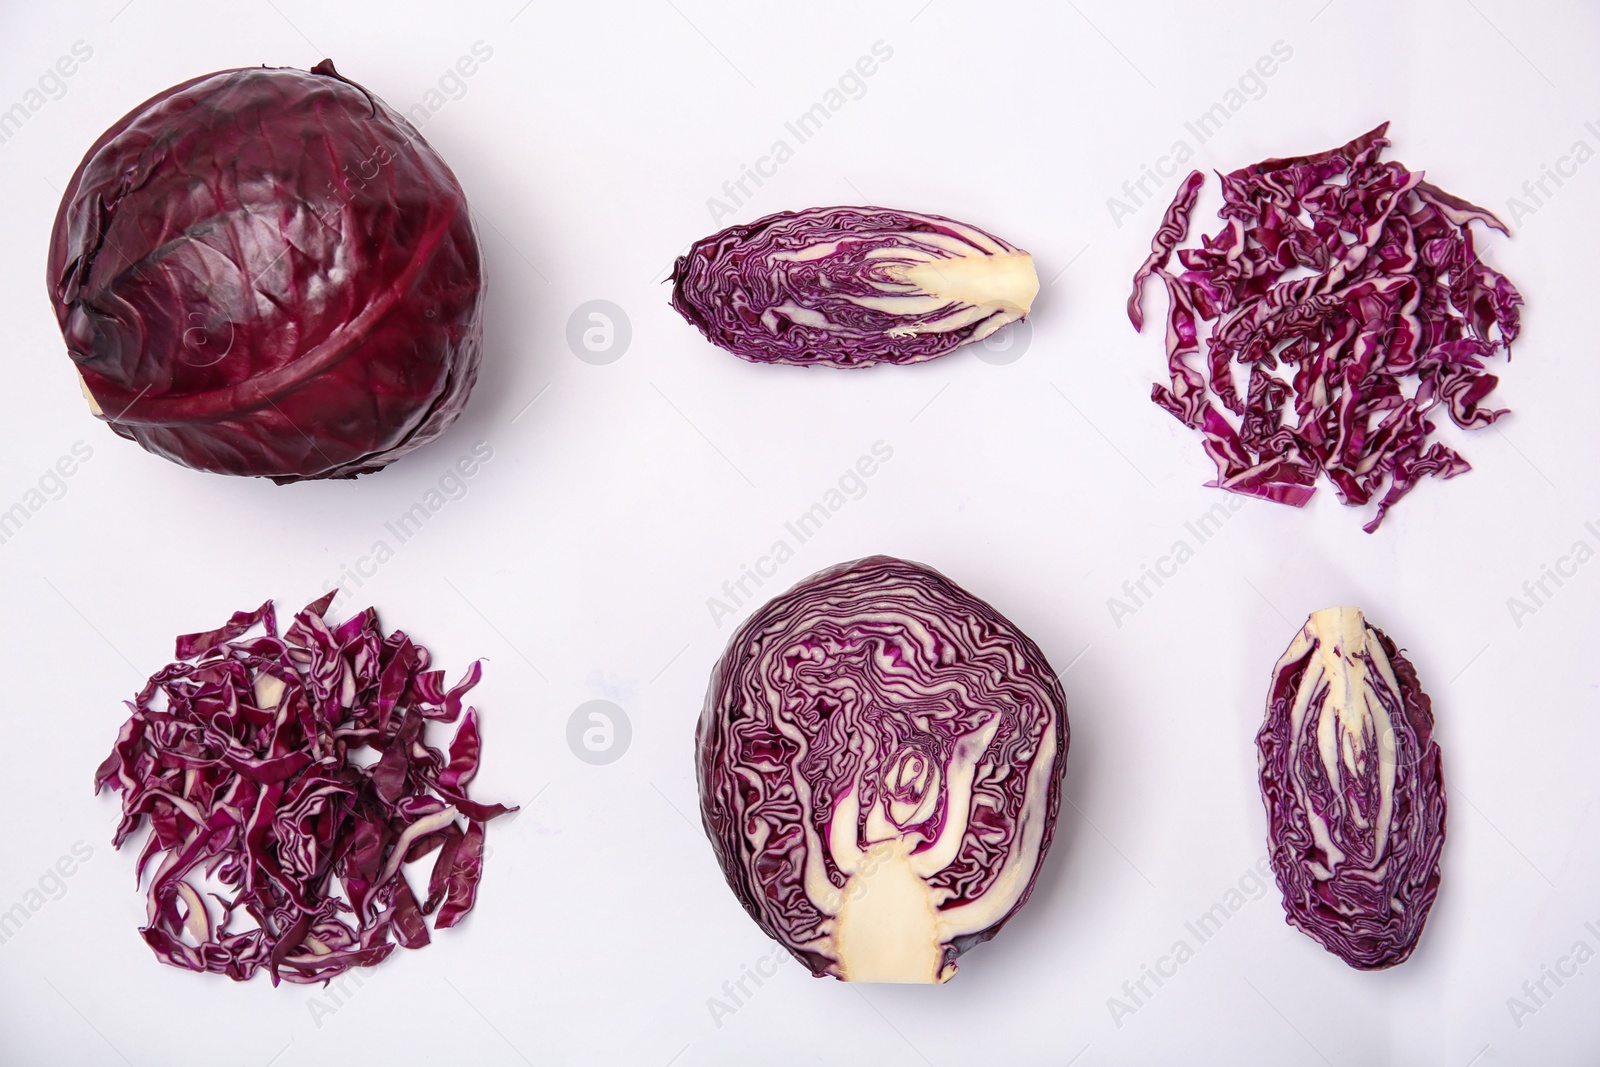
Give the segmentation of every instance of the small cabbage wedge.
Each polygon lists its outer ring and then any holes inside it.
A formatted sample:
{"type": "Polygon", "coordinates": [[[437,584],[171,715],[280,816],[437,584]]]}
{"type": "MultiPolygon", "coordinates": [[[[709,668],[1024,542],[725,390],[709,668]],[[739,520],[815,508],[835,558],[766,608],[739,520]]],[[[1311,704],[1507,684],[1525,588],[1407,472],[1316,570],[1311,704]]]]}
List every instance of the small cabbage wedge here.
{"type": "Polygon", "coordinates": [[[672,306],[713,343],[750,362],[847,367],[923,362],[985,337],[1027,315],[1040,286],[1031,255],[996,236],[943,216],[871,207],[830,207],[780,212],[718,232],[695,243],[674,267],[672,306]]]}
{"type": "Polygon", "coordinates": [[[1381,969],[1403,962],[1412,954],[1438,889],[1440,858],[1445,834],[1446,806],[1439,748],[1432,738],[1432,709],[1412,666],[1391,640],[1351,606],[1315,611],[1275,666],[1264,723],[1257,737],[1260,782],[1268,819],[1269,852],[1289,922],[1356,969],[1381,969]]]}
{"type": "Polygon", "coordinates": [[[731,889],[754,920],[815,974],[850,981],[929,983],[949,981],[960,953],[992,937],[1027,900],[1052,839],[1069,740],[1065,700],[1059,682],[1038,647],[991,607],[924,565],[879,555],[823,570],[767,604],[739,629],[714,671],[697,734],[697,763],[703,823],[731,889]]]}

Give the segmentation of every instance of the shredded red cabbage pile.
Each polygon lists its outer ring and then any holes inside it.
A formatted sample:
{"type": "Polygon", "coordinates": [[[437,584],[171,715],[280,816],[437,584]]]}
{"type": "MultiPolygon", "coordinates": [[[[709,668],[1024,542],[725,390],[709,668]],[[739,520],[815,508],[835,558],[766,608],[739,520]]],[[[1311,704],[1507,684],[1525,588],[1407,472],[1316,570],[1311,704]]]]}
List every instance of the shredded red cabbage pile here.
{"type": "Polygon", "coordinates": [[[112,753],[95,773],[96,791],[108,785],[122,794],[123,816],[113,842],[118,848],[147,821],[152,829],[136,869],[139,880],[154,859],[143,938],[170,965],[246,980],[265,967],[275,983],[325,981],[353,967],[377,965],[399,945],[414,949],[430,942],[425,916],[435,914],[434,929],[454,926],[473,906],[482,868],[486,822],[514,808],[470,801],[466,789],[479,768],[480,738],[475,709],[462,710],[462,696],[480,680],[477,662],[460,682],[446,690],[443,671],[429,670],[430,654],[399,630],[385,637],[371,608],[334,628],[324,619],[331,593],[300,612],[280,638],[271,600],[253,612],[238,612],[219,630],[177,638],[174,663],[152,676],[136,698],[112,753]],[[426,900],[419,904],[400,867],[437,850],[426,900]],[[423,743],[426,722],[461,723],[446,754],[423,743]],[[379,754],[377,759],[352,760],[362,749],[379,754]],[[239,910],[253,923],[234,926],[239,910]],[[260,624],[261,636],[243,636],[260,624]]]}
{"type": "Polygon", "coordinates": [[[1152,274],[1164,281],[1170,300],[1166,344],[1172,385],[1153,387],[1151,399],[1201,434],[1219,473],[1209,485],[1298,507],[1310,500],[1318,475],[1325,473],[1346,505],[1361,506],[1385,489],[1366,532],[1375,531],[1388,510],[1426,476],[1449,478],[1471,468],[1457,452],[1428,438],[1435,428],[1427,415],[1440,404],[1459,427],[1484,427],[1507,412],[1478,406],[1498,383],[1484,363],[1517,337],[1521,296],[1509,280],[1480,262],[1469,226],[1474,220],[1507,234],[1495,216],[1428,183],[1421,172],[1381,159],[1387,122],[1338,149],[1304,157],[1270,159],[1221,177],[1225,227],[1196,247],[1176,250],[1185,270],[1177,276],[1165,269],[1172,252],[1183,242],[1204,175],[1190,173],[1164,217],[1148,258],[1135,275],[1127,312],[1136,329],[1142,329],[1141,291],[1152,274]],[[1247,369],[1248,386],[1240,396],[1234,362],[1247,369]],[[1200,365],[1200,321],[1212,323],[1200,365]],[[1213,398],[1239,419],[1231,423],[1212,402],[1213,398]]]}

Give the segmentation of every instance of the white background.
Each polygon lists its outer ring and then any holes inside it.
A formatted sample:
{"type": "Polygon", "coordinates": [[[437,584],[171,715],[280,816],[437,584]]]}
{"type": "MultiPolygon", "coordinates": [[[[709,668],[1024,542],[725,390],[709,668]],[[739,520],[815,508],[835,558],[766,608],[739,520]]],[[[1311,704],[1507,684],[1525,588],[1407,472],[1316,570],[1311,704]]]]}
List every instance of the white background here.
{"type": "MultiPolygon", "coordinates": [[[[0,795],[0,911],[19,901],[79,840],[93,855],[0,951],[0,1062],[7,1064],[886,1064],[1580,1064],[1600,1056],[1600,964],[1592,964],[1517,1024],[1506,1002],[1582,940],[1600,950],[1600,782],[1595,772],[1599,563],[1591,562],[1518,627],[1506,602],[1600,522],[1595,470],[1597,162],[1589,162],[1485,255],[1527,295],[1524,335],[1493,399],[1515,414],[1488,431],[1446,434],[1476,469],[1417,489],[1372,537],[1325,485],[1304,512],[1251,501],[1119,627],[1106,604],[1219,499],[1197,438],[1147,399],[1163,370],[1160,293],[1146,300],[1155,329],[1136,336],[1122,311],[1127,287],[1176,180],[1116,226],[1106,202],[1182,137],[1208,170],[1328,148],[1391,118],[1392,155],[1493,211],[1593,131],[1600,22],[1592,8],[1491,0],[1399,5],[1363,0],[1236,3],[1208,13],[1189,3],[751,5],[695,0],[600,6],[515,1],[341,5],[282,0],[215,5],[113,0],[71,7],[9,2],[0,39],[0,109],[17,101],[79,39],[94,55],[0,150],[1,509],[81,439],[94,456],[0,551],[4,753],[0,795]],[[188,472],[115,437],[85,411],[42,284],[57,192],[99,131],[148,95],[203,71],[261,63],[309,66],[324,57],[400,110],[415,105],[480,40],[494,53],[424,127],[478,211],[491,282],[482,379],[465,415],[445,437],[374,477],[286,487],[188,472]],[[928,562],[1002,609],[1066,672],[1073,738],[1056,840],[1029,906],[943,988],[850,987],[785,966],[732,1015],[715,1020],[707,1002],[773,948],[728,893],[696,820],[691,741],[708,671],[733,625],[714,625],[706,604],[879,439],[894,456],[762,592],[764,597],[831,563],[881,551],[928,562]],[[169,661],[173,640],[273,595],[286,612],[315,597],[481,439],[494,459],[344,605],[374,604],[455,673],[482,655],[485,765],[474,795],[527,804],[496,824],[477,911],[422,952],[401,952],[336,1008],[315,988],[235,983],[160,966],[142,942],[132,854],[110,850],[116,804],[89,787],[141,678],[169,661]],[[1284,924],[1275,888],[1245,906],[1135,1013],[1115,1020],[1107,1003],[1244,877],[1265,848],[1253,744],[1269,669],[1309,610],[1354,602],[1407,649],[1434,701],[1451,808],[1441,890],[1414,958],[1391,972],[1357,973],[1284,924]],[[706,201],[762,154],[878,40],[894,54],[733,218],[818,204],[870,202],[944,213],[982,226],[1034,252],[1045,283],[1023,358],[996,366],[966,350],[925,365],[851,373],[752,366],[708,345],[668,308],[664,274],[683,245],[715,229],[706,201]],[[590,767],[567,749],[568,714],[595,697],[626,708],[634,741],[617,763],[590,767]],[[634,338],[617,363],[586,365],[565,344],[568,315],[592,298],[624,307],[634,338]],[[1211,140],[1199,146],[1184,128],[1278,40],[1294,54],[1211,140]]],[[[1196,218],[1213,230],[1214,181],[1196,218]]]]}

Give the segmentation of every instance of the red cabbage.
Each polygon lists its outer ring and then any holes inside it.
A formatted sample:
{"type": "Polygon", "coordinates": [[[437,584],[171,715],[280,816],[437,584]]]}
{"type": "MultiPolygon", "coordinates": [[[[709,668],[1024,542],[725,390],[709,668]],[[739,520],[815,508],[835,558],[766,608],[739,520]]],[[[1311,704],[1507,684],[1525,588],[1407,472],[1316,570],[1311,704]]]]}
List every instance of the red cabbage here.
{"type": "Polygon", "coordinates": [[[117,848],[147,822],[151,831],[137,865],[138,880],[154,864],[143,936],[159,959],[174,966],[247,980],[264,967],[276,982],[323,982],[353,967],[376,965],[400,945],[414,949],[430,942],[425,916],[436,914],[434,929],[453,926],[472,908],[481,873],[485,822],[514,809],[470,800],[466,789],[478,770],[480,740],[476,712],[461,700],[480,678],[479,663],[449,689],[425,650],[398,630],[384,637],[372,608],[333,628],[324,618],[332,593],[300,612],[280,638],[271,600],[253,612],[238,612],[218,630],[178,638],[175,662],[152,676],[133,702],[113,750],[95,774],[96,791],[109,786],[122,795],[122,819],[113,841],[117,848]],[[425,902],[418,902],[400,867],[438,850],[425,902]],[[446,754],[424,743],[426,722],[456,723],[461,722],[446,754]]]}
{"type": "Polygon", "coordinates": [[[1313,613],[1275,666],[1264,723],[1257,737],[1260,782],[1268,819],[1268,849],[1289,922],[1356,969],[1380,969],[1403,962],[1413,951],[1438,890],[1440,858],[1445,834],[1446,807],[1439,747],[1433,739],[1431,702],[1420,686],[1414,668],[1387,637],[1354,608],[1332,608],[1313,613]]]}
{"type": "Polygon", "coordinates": [[[1484,427],[1506,412],[1479,406],[1497,382],[1484,363],[1518,336],[1521,295],[1507,279],[1479,261],[1469,223],[1476,222],[1507,232],[1495,216],[1439,189],[1397,162],[1381,162],[1387,123],[1337,149],[1305,157],[1267,160],[1221,177],[1224,227],[1197,247],[1177,250],[1185,271],[1175,276],[1165,268],[1184,237],[1204,176],[1196,170],[1183,182],[1154,239],[1151,254],[1135,275],[1127,312],[1136,329],[1142,328],[1141,292],[1146,278],[1160,276],[1169,296],[1166,346],[1172,384],[1152,388],[1152,400],[1203,435],[1205,449],[1218,468],[1211,486],[1296,506],[1309,501],[1319,474],[1325,474],[1345,504],[1363,506],[1388,484],[1366,529],[1374,532],[1389,509],[1426,476],[1449,478],[1471,468],[1455,450],[1427,440],[1436,427],[1427,416],[1440,405],[1459,427],[1484,427]],[[1212,323],[1200,365],[1200,322],[1212,323]],[[1231,423],[1212,402],[1213,398],[1239,419],[1231,423]],[[1235,362],[1248,382],[1241,396],[1235,362]]]}
{"type": "Polygon", "coordinates": [[[703,823],[730,887],[751,917],[814,973],[851,981],[944,982],[954,976],[957,956],[993,936],[1027,900],[1053,836],[1070,733],[1062,687],[1038,647],[991,607],[924,565],[879,555],[823,570],[767,604],[737,631],[714,671],[697,733],[697,765],[703,823]]]}
{"type": "Polygon", "coordinates": [[[1039,287],[1031,255],[981,230],[944,217],[872,207],[833,207],[779,212],[747,225],[736,225],[695,243],[674,267],[672,306],[711,342],[751,362],[848,367],[922,362],[983,338],[1027,314],[1039,287]]]}
{"type": "Polygon", "coordinates": [[[408,122],[325,60],[313,69],[255,68],[217,72],[167,89],[125,115],[92,145],[66,188],[52,233],[47,282],[60,327],[92,408],[115,432],[170,460],[203,470],[289,481],[370,473],[441,434],[461,412],[477,375],[481,337],[482,259],[464,195],[448,167],[408,122]]]}

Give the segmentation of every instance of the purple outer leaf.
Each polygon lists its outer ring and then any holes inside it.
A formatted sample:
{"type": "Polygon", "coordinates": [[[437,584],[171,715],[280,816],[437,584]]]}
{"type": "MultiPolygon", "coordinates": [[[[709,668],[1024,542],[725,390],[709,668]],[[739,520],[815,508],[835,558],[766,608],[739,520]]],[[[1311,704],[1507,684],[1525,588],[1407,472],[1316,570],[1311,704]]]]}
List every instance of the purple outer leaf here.
{"type": "Polygon", "coordinates": [[[447,928],[456,925],[473,906],[482,871],[484,839],[484,826],[482,822],[471,820],[464,837],[460,838],[453,853],[451,866],[444,887],[445,899],[435,920],[435,928],[447,928]]]}
{"type": "Polygon", "coordinates": [[[1069,741],[1065,698],[1040,648],[995,610],[923,564],[877,555],[823,570],[771,601],[739,628],[713,672],[697,734],[697,767],[703,823],[730,888],[752,918],[815,974],[851,980],[930,982],[949,980],[963,951],[994,936],[1027,900],[1053,836],[1069,741]],[[869,944],[878,926],[917,934],[896,934],[893,947],[915,950],[915,966],[886,966],[869,944]]]}
{"type": "Polygon", "coordinates": [[[455,856],[464,838],[463,832],[453,823],[446,831],[439,855],[432,870],[427,898],[422,909],[425,914],[432,914],[444,901],[448,895],[451,875],[455,868],[455,856]]]}
{"type": "Polygon", "coordinates": [[[485,820],[515,809],[471,802],[465,792],[478,767],[481,745],[476,713],[470,708],[446,755],[422,741],[427,720],[455,719],[463,696],[482,675],[477,662],[451,690],[429,675],[429,653],[398,632],[385,638],[370,608],[332,629],[323,618],[331,599],[324,597],[301,612],[280,639],[271,602],[212,631],[178,638],[179,660],[155,674],[133,701],[112,752],[95,773],[96,791],[109,786],[122,795],[122,819],[113,842],[119,846],[146,821],[152,829],[136,868],[139,876],[157,860],[148,891],[148,922],[141,934],[160,960],[245,981],[264,966],[274,981],[323,982],[352,967],[375,965],[398,944],[411,949],[429,943],[425,915],[438,910],[435,929],[456,925],[472,906],[482,865],[485,820]],[[426,907],[418,904],[400,868],[437,850],[426,907]],[[223,920],[215,922],[201,896],[200,879],[213,877],[231,892],[214,895],[223,920]],[[234,912],[243,909],[255,927],[229,932],[234,912]],[[377,761],[350,758],[360,748],[380,750],[377,761]],[[263,636],[242,636],[259,623],[263,636]]]}
{"type": "Polygon", "coordinates": [[[464,194],[448,167],[404,118],[324,61],[311,70],[250,68],[207,74],[161,92],[120,119],[91,146],[63,194],[51,239],[47,283],[63,337],[96,413],[116,432],[173,461],[203,470],[288,480],[352,477],[377,470],[442,433],[463,409],[479,368],[483,282],[480,252],[464,194]]]}
{"type": "Polygon", "coordinates": [[[1356,969],[1381,969],[1405,961],[1414,949],[1438,889],[1440,858],[1445,835],[1446,805],[1439,747],[1433,739],[1431,704],[1410,664],[1391,640],[1352,607],[1315,612],[1274,667],[1264,723],[1257,737],[1261,789],[1268,819],[1268,848],[1289,922],[1356,969]]]}
{"type": "Polygon", "coordinates": [[[1144,319],[1141,300],[1144,281],[1154,273],[1165,270],[1173,251],[1187,234],[1190,216],[1204,181],[1203,172],[1196,170],[1188,175],[1165,214],[1155,236],[1152,240],[1150,254],[1134,275],[1131,292],[1127,306],[1128,315],[1136,331],[1142,331],[1144,319]]]}
{"type": "Polygon", "coordinates": [[[475,710],[469,708],[449,749],[449,764],[439,775],[439,785],[454,791],[463,792],[477,772],[480,753],[480,741],[475,710]]]}
{"type": "Polygon", "coordinates": [[[1390,509],[1424,477],[1450,478],[1471,468],[1463,458],[1442,444],[1428,442],[1435,425],[1426,417],[1439,405],[1459,427],[1487,426],[1506,412],[1479,406],[1497,382],[1482,362],[1517,339],[1522,298],[1509,281],[1478,261],[1469,224],[1477,222],[1506,233],[1494,215],[1423,181],[1421,173],[1378,158],[1388,143],[1385,124],[1332,151],[1267,161],[1221,176],[1224,228],[1194,248],[1180,249],[1204,175],[1196,170],[1181,184],[1152,242],[1152,252],[1135,274],[1127,312],[1136,329],[1142,328],[1141,292],[1148,277],[1160,276],[1170,297],[1166,341],[1170,385],[1155,385],[1151,399],[1200,434],[1218,473],[1211,486],[1299,507],[1310,501],[1319,476],[1326,475],[1345,504],[1360,506],[1383,494],[1365,531],[1374,532],[1390,509]],[[1175,275],[1166,268],[1174,249],[1185,270],[1175,275]],[[1239,395],[1236,372],[1248,377],[1246,396],[1239,395]]]}
{"type": "Polygon", "coordinates": [[[736,225],[696,242],[674,266],[672,306],[715,344],[750,362],[847,367],[922,362],[988,336],[1003,326],[1026,316],[1039,287],[1031,256],[1007,242],[974,227],[941,216],[871,207],[831,207],[773,213],[747,225],[736,225]]]}

